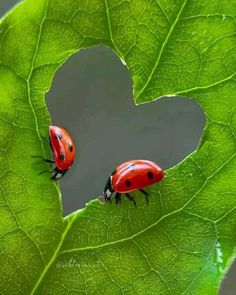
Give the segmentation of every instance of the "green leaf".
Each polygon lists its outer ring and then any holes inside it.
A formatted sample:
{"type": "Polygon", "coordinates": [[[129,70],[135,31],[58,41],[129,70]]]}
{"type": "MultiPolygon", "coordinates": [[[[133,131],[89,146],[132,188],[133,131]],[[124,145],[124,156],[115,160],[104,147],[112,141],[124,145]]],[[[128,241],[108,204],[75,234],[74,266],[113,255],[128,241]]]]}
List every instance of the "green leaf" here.
{"type": "Polygon", "coordinates": [[[1,294],[158,294],[215,295],[223,277],[234,257],[236,221],[235,143],[236,121],[235,111],[236,77],[236,2],[229,0],[190,1],[156,0],[132,0],[128,1],[112,0],[36,0],[25,0],[4,18],[0,24],[0,175],[0,266],[0,282],[1,294]],[[49,168],[46,164],[36,162],[33,156],[50,154],[48,144],[43,141],[41,136],[47,136],[50,119],[45,103],[45,93],[49,91],[54,74],[67,58],[81,49],[103,43],[111,47],[128,66],[134,83],[134,95],[137,103],[149,102],[161,96],[176,95],[186,96],[198,102],[206,114],[207,122],[201,142],[197,150],[177,166],[167,171],[165,180],[149,189],[150,205],[146,205],[139,193],[135,193],[138,209],[124,199],[121,206],[101,203],[97,200],[91,201],[85,209],[77,211],[63,221],[58,185],[49,180],[47,175],[37,175],[41,171],[49,168]]]}

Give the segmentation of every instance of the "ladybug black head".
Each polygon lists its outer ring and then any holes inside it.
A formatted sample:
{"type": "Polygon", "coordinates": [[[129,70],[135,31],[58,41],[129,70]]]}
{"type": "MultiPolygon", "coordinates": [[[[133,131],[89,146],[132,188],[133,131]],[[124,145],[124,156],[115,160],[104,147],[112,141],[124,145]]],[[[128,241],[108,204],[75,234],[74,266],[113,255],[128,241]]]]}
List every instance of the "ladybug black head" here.
{"type": "Polygon", "coordinates": [[[109,177],[104,188],[103,196],[104,196],[105,201],[110,199],[114,191],[112,187],[111,178],[112,177],[109,177]]]}

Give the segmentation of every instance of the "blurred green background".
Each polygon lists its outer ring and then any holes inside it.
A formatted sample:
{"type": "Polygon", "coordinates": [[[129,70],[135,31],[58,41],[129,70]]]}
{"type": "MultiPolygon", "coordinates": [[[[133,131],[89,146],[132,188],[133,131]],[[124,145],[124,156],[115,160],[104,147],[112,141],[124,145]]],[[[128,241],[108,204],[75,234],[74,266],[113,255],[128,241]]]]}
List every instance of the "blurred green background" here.
{"type": "MultiPolygon", "coordinates": [[[[171,167],[181,161],[196,148],[202,133],[205,122],[204,114],[197,104],[187,98],[164,98],[149,104],[135,106],[132,96],[132,85],[129,72],[116,55],[109,49],[101,46],[82,51],[68,60],[66,64],[59,70],[53,82],[52,89],[47,95],[47,104],[51,114],[53,124],[65,127],[74,138],[77,146],[77,158],[74,165],[61,181],[63,207],[65,215],[82,207],[85,203],[101,194],[107,177],[117,164],[129,159],[142,158],[156,161],[164,169],[171,167]]],[[[236,263],[232,268],[224,282],[220,294],[224,295],[236,295],[236,288],[234,281],[236,274],[236,263]]],[[[3,16],[5,12],[16,4],[17,0],[0,0],[0,15],[3,16]]]]}

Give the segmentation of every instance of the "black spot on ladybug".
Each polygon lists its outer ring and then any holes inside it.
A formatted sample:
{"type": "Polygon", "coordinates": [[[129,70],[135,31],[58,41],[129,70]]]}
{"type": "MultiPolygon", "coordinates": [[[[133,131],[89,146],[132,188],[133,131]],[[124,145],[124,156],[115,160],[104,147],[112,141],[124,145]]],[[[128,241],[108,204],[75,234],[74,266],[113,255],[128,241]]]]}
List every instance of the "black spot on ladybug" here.
{"type": "Polygon", "coordinates": [[[60,140],[62,139],[62,135],[58,133],[55,135],[56,140],[57,139],[60,140]]]}
{"type": "Polygon", "coordinates": [[[69,151],[72,152],[73,150],[73,146],[71,145],[69,145],[69,151]]]}
{"type": "Polygon", "coordinates": [[[152,180],[154,177],[153,173],[150,171],[148,171],[147,174],[148,178],[152,180]]]}
{"type": "Polygon", "coordinates": [[[65,155],[61,154],[59,157],[59,159],[63,161],[64,159],[65,161],[65,155]]]}
{"type": "Polygon", "coordinates": [[[129,186],[130,188],[131,184],[130,180],[126,180],[125,183],[128,188],[129,186]]]}

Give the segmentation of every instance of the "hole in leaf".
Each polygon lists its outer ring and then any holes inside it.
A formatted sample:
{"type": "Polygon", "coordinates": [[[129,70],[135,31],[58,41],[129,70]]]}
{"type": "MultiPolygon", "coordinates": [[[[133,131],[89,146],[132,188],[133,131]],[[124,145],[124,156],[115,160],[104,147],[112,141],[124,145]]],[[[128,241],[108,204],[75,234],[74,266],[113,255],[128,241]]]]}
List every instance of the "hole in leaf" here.
{"type": "Polygon", "coordinates": [[[72,134],[77,145],[77,158],[72,168],[61,181],[64,211],[65,215],[76,210],[81,207],[88,201],[98,196],[102,193],[105,183],[110,173],[114,170],[115,166],[128,159],[142,158],[156,161],[164,170],[178,163],[196,148],[200,140],[205,122],[205,118],[202,110],[195,102],[185,98],[163,98],[151,103],[135,106],[132,96],[132,84],[128,70],[111,50],[104,47],[96,47],[88,50],[84,50],[71,58],[57,73],[51,90],[47,96],[47,102],[52,119],[52,123],[66,128],[72,134]]]}
{"type": "Polygon", "coordinates": [[[236,260],[229,270],[224,279],[221,285],[221,286],[220,290],[219,295],[231,295],[235,294],[235,286],[236,268],[236,260]]]}
{"type": "Polygon", "coordinates": [[[4,15],[18,3],[21,1],[17,0],[9,0],[7,1],[0,1],[0,18],[4,15]]]}

